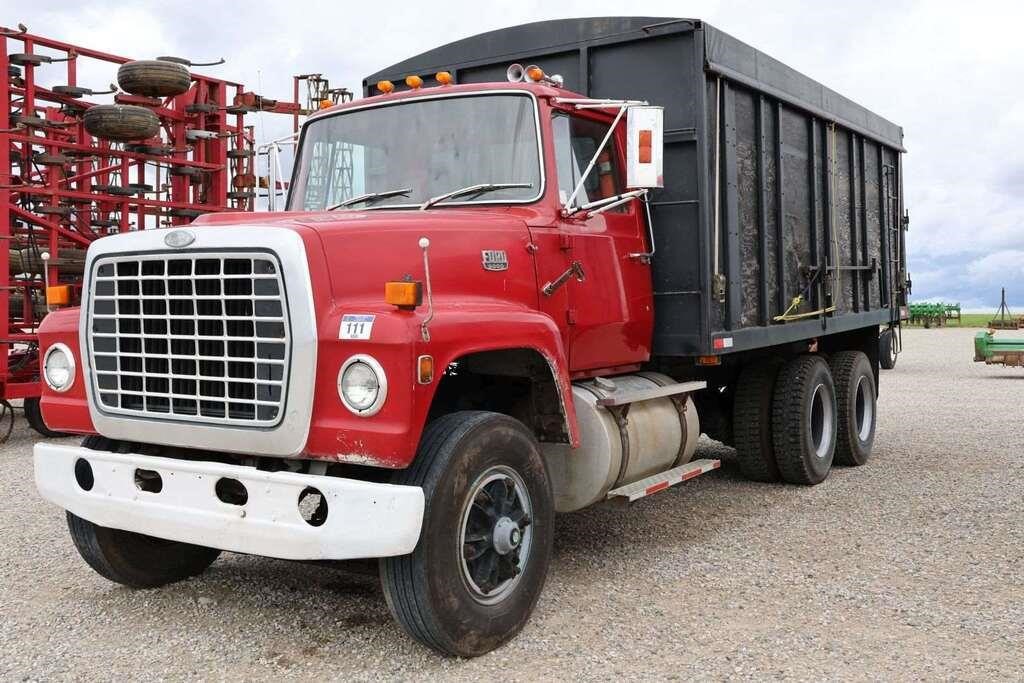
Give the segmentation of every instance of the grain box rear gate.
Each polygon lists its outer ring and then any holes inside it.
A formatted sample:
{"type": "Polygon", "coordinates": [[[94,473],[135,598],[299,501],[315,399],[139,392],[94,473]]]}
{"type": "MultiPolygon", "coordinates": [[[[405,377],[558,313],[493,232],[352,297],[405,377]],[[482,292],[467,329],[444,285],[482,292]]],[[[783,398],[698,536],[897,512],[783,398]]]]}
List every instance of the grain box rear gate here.
{"type": "Polygon", "coordinates": [[[903,129],[759,51],[699,20],[643,17],[614,17],[541,22],[485,33],[448,44],[399,63],[363,80],[364,94],[370,95],[377,80],[388,79],[400,86],[409,74],[430,78],[438,70],[449,70],[458,83],[502,81],[509,63],[538,64],[546,73],[562,75],[566,89],[594,97],[639,99],[665,107],[665,188],[653,194],[655,239],[654,282],[657,303],[655,350],[658,355],[690,356],[741,351],[898,322],[907,295],[901,158],[903,129]]]}

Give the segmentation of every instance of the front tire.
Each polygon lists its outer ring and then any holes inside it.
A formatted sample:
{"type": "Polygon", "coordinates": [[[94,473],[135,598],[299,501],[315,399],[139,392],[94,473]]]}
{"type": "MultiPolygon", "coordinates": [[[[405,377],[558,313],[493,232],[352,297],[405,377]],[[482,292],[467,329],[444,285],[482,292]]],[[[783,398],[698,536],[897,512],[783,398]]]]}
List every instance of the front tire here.
{"type": "MultiPolygon", "coordinates": [[[[80,555],[93,570],[110,581],[134,588],[155,588],[201,574],[216,560],[221,550],[162,539],[136,533],[99,526],[68,511],[66,515],[71,538],[80,555]]],[[[98,436],[88,436],[83,441],[81,446],[95,450],[117,451],[122,447],[121,443],[98,436]]]]}
{"type": "Polygon", "coordinates": [[[80,555],[93,570],[108,580],[134,588],[155,588],[199,575],[213,563],[220,554],[220,550],[151,537],[135,533],[100,526],[67,512],[67,522],[72,539],[80,555]]]}
{"type": "Polygon", "coordinates": [[[828,366],[820,356],[805,355],[796,358],[783,365],[776,381],[773,402],[772,434],[777,464],[782,478],[792,484],[814,485],[824,480],[830,471],[835,453],[837,425],[837,412],[834,383],[828,366]]]}
{"type": "Polygon", "coordinates": [[[513,638],[526,624],[543,588],[552,549],[554,511],[549,478],[536,439],[520,422],[498,413],[458,412],[440,418],[426,427],[417,457],[410,467],[395,474],[392,483],[422,486],[426,499],[421,537],[412,554],[381,559],[381,580],[386,599],[393,616],[414,639],[444,654],[465,657],[481,656],[513,638]]]}
{"type": "Polygon", "coordinates": [[[49,438],[57,438],[67,436],[69,434],[49,429],[42,417],[40,404],[40,400],[37,396],[24,399],[23,408],[26,420],[32,429],[44,437],[49,438]]]}

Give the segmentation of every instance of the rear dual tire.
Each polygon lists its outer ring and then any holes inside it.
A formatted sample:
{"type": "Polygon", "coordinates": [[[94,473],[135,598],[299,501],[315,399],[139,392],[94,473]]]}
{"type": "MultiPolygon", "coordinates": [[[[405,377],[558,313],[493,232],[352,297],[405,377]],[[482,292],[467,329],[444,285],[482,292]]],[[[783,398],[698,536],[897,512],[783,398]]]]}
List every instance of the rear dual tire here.
{"type": "Polygon", "coordinates": [[[782,481],[795,484],[812,485],[825,480],[833,464],[856,466],[866,463],[872,450],[877,413],[875,376],[867,356],[859,351],[840,351],[829,356],[805,355],[784,363],[771,359],[745,367],[737,380],[733,418],[738,466],[743,475],[753,481],[771,482],[782,481]]]}
{"type": "Polygon", "coordinates": [[[808,355],[796,358],[784,364],[776,379],[772,415],[772,436],[775,455],[781,476],[788,483],[810,485],[818,484],[827,477],[832,465],[835,453],[837,424],[836,390],[829,367],[821,357],[808,355]]]}

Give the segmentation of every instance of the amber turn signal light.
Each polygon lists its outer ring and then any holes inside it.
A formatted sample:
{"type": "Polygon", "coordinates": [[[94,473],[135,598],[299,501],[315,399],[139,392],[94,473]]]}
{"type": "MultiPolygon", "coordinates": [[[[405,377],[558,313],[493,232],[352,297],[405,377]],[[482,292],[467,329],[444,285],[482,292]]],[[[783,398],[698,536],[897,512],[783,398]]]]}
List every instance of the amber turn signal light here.
{"type": "Polygon", "coordinates": [[[696,357],[696,364],[699,366],[716,366],[721,365],[721,357],[714,355],[704,355],[696,357]]]}
{"type": "Polygon", "coordinates": [[[446,71],[439,71],[435,76],[436,81],[441,85],[451,85],[453,82],[453,78],[450,72],[446,71]]]}
{"type": "Polygon", "coordinates": [[[386,94],[390,93],[394,91],[394,84],[390,81],[386,80],[382,80],[377,83],[376,87],[381,93],[386,94]]]}
{"type": "Polygon", "coordinates": [[[385,302],[392,305],[402,308],[412,309],[422,304],[422,283],[414,281],[385,282],[385,302]]]}
{"type": "Polygon", "coordinates": [[[422,355],[418,357],[417,365],[418,381],[421,384],[429,384],[433,381],[434,365],[434,361],[432,356],[428,355],[422,355]]]}
{"type": "Polygon", "coordinates": [[[66,285],[46,287],[46,302],[48,306],[61,306],[70,304],[70,295],[71,287],[66,285]]]}

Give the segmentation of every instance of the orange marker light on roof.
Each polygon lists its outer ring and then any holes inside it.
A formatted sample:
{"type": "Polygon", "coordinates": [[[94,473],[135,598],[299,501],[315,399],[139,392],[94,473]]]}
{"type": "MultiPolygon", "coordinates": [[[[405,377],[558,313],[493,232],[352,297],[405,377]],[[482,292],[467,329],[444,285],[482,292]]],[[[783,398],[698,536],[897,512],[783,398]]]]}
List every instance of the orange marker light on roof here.
{"type": "Polygon", "coordinates": [[[544,71],[540,68],[536,66],[529,66],[525,72],[528,79],[535,82],[539,82],[543,80],[545,76],[544,71]]]}
{"type": "Polygon", "coordinates": [[[319,101],[319,109],[326,109],[334,105],[331,99],[323,99],[319,101]]]}
{"type": "Polygon", "coordinates": [[[422,78],[417,75],[411,75],[405,78],[405,82],[408,87],[412,89],[416,89],[420,88],[423,84],[422,78]]]}
{"type": "Polygon", "coordinates": [[[451,85],[454,80],[450,72],[446,71],[439,71],[435,76],[436,81],[441,85],[451,85]]]}
{"type": "Polygon", "coordinates": [[[394,91],[394,85],[391,81],[385,80],[380,80],[376,85],[377,88],[381,93],[386,94],[390,93],[394,91]]]}

